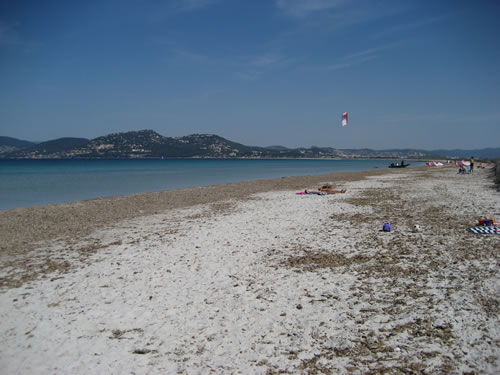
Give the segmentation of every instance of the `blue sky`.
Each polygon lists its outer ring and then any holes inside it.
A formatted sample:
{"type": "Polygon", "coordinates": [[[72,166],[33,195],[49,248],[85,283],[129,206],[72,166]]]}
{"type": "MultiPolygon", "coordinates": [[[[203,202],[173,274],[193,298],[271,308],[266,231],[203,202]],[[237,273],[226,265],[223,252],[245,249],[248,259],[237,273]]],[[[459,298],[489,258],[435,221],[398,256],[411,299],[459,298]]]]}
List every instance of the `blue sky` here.
{"type": "Polygon", "coordinates": [[[91,138],[114,132],[145,129],[152,129],[166,136],[180,136],[195,133],[212,133],[246,145],[327,146],[339,148],[479,148],[500,146],[500,1],[421,0],[195,0],[135,1],[129,0],[41,1],[0,2],[0,134],[36,142],[66,136],[91,138]],[[340,117],[345,110],[350,114],[349,127],[341,128],[340,117]]]}

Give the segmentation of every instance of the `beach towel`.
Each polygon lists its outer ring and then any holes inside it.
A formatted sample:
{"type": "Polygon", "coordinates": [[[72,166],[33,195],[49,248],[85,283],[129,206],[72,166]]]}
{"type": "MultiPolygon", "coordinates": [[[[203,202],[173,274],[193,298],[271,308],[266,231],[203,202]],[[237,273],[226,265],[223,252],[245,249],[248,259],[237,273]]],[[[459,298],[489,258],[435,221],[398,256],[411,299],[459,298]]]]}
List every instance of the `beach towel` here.
{"type": "Polygon", "coordinates": [[[469,230],[467,231],[477,234],[500,234],[500,227],[472,227],[467,229],[469,230]]]}
{"type": "Polygon", "coordinates": [[[316,192],[300,192],[296,193],[296,195],[326,195],[326,193],[316,192]]]}

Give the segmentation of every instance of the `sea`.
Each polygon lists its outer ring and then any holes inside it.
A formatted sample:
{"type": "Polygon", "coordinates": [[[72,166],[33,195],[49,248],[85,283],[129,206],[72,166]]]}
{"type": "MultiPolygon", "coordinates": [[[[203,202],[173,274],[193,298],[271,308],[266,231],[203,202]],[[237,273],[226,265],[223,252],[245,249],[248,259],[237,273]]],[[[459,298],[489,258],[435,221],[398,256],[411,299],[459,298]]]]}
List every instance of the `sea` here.
{"type": "MultiPolygon", "coordinates": [[[[366,171],[378,168],[387,168],[392,160],[322,160],[300,159],[177,159],[160,160],[128,159],[126,160],[0,160],[0,210],[93,199],[101,197],[107,197],[221,184],[253,180],[354,171],[366,171]]],[[[425,165],[423,162],[411,162],[411,166],[425,165]]]]}

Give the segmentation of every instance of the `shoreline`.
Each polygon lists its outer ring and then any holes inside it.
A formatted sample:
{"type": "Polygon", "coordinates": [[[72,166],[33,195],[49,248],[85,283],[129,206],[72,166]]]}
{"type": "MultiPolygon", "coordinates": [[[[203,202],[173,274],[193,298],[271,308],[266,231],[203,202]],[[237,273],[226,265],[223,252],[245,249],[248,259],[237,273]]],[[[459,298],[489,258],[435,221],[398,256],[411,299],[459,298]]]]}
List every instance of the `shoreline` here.
{"type": "MultiPolygon", "coordinates": [[[[71,160],[27,161],[25,167],[17,166],[13,164],[0,174],[0,182],[5,184],[0,211],[5,211],[14,209],[90,200],[94,199],[163,191],[187,189],[202,186],[217,185],[256,180],[281,178],[285,176],[299,176],[334,173],[338,171],[352,172],[385,169],[388,165],[388,161],[376,160],[317,160],[313,159],[295,160],[225,160],[221,159],[201,160],[186,159],[181,162],[188,162],[187,166],[180,169],[181,164],[176,164],[179,160],[171,162],[157,161],[123,160],[125,164],[105,161],[77,161],[71,160]],[[39,168],[35,166],[39,163],[44,164],[39,168]],[[103,179],[94,183],[94,178],[103,179]],[[97,174],[96,178],[91,174],[97,174]]],[[[413,163],[413,167],[423,166],[423,162],[413,163]]]]}
{"type": "Polygon", "coordinates": [[[311,186],[326,182],[337,184],[391,172],[390,170],[378,169],[369,171],[341,172],[327,174],[304,176],[291,176],[279,178],[247,181],[233,183],[128,195],[111,197],[107,197],[71,202],[19,208],[0,211],[0,255],[12,255],[24,250],[32,250],[37,242],[52,240],[65,235],[76,237],[84,236],[103,226],[113,225],[118,221],[156,214],[164,210],[193,206],[194,205],[211,203],[226,199],[244,199],[253,194],[277,190],[302,190],[311,186]]]}
{"type": "Polygon", "coordinates": [[[483,215],[500,216],[499,193],[489,170],[479,170],[469,175],[457,175],[455,168],[424,168],[348,173],[339,180],[339,174],[259,181],[193,189],[160,197],[155,194],[119,198],[105,202],[80,202],[75,208],[44,206],[40,212],[18,211],[18,224],[64,212],[61,221],[80,211],[73,223],[64,222],[66,230],[95,216],[93,203],[98,203],[109,224],[90,223],[76,236],[70,230],[67,237],[40,243],[38,249],[1,256],[0,319],[0,365],[8,373],[37,374],[67,373],[80,374],[117,373],[157,374],[172,373],[246,373],[265,374],[292,373],[468,373],[497,374],[500,367],[500,244],[496,235],[476,235],[466,231],[483,215]],[[295,195],[296,191],[316,186],[324,181],[347,189],[347,193],[324,196],[295,195]],[[383,222],[390,220],[397,230],[390,233],[380,231],[383,222]],[[127,206],[142,207],[143,213],[126,211],[127,206]],[[419,224],[422,231],[412,232],[413,225],[419,224]]]}

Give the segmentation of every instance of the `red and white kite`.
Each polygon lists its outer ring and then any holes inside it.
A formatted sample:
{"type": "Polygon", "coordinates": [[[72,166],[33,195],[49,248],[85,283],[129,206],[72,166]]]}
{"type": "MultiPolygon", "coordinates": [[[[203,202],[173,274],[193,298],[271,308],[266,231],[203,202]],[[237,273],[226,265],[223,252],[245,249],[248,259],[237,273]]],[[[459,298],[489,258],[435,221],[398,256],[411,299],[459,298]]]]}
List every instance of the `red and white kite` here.
{"type": "Polygon", "coordinates": [[[348,125],[348,112],[344,112],[342,116],[342,127],[344,127],[348,125]]]}

